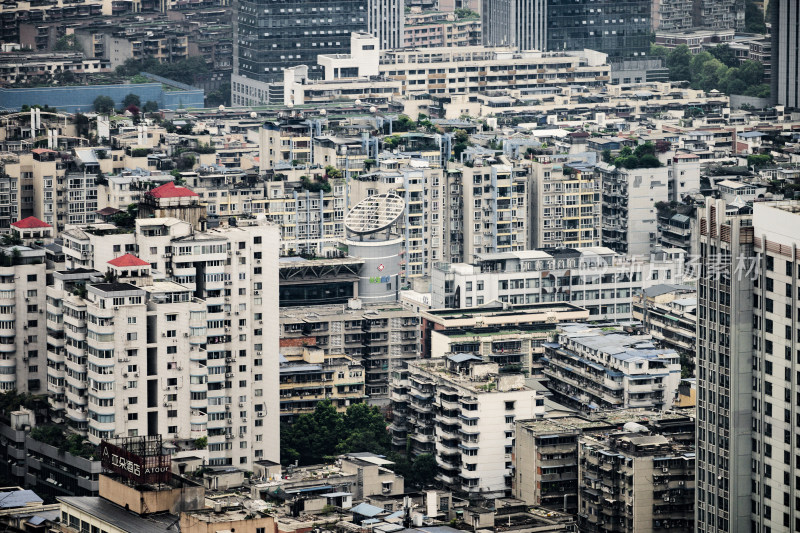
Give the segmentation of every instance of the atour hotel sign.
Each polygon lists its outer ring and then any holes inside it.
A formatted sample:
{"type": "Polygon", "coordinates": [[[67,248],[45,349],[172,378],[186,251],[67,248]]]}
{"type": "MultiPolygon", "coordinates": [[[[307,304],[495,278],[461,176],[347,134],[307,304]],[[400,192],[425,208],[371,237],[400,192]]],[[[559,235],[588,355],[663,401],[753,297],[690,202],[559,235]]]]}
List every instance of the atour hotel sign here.
{"type": "Polygon", "coordinates": [[[171,474],[168,455],[159,455],[143,457],[106,441],[102,441],[100,447],[101,463],[102,467],[135,483],[156,483],[169,481],[171,474]]]}

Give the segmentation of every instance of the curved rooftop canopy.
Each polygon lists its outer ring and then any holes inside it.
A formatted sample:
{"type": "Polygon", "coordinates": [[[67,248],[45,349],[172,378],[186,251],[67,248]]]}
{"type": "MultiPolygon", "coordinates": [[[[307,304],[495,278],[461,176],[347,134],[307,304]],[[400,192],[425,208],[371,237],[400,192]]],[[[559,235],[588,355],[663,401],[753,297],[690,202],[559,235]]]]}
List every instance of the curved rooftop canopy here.
{"type": "Polygon", "coordinates": [[[405,201],[399,195],[388,193],[386,194],[374,195],[364,199],[353,207],[345,218],[345,225],[349,231],[358,234],[364,235],[378,232],[387,228],[396,222],[403,213],[405,206],[405,201]]]}

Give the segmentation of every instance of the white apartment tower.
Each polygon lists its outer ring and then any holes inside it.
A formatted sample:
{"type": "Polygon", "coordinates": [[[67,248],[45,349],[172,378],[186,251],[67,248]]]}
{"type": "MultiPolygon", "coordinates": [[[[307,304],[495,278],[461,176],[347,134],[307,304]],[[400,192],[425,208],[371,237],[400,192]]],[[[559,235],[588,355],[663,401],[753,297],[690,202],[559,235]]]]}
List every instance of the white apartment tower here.
{"type": "Polygon", "coordinates": [[[379,45],[381,50],[385,50],[402,48],[404,43],[404,32],[405,0],[369,0],[368,5],[368,28],[369,32],[379,39],[379,45]]]}
{"type": "Polygon", "coordinates": [[[53,403],[77,432],[86,432],[93,441],[114,436],[161,434],[172,440],[185,441],[208,435],[209,464],[252,469],[252,462],[263,459],[278,461],[279,451],[276,435],[279,423],[278,374],[278,263],[279,236],[276,228],[261,221],[250,225],[194,233],[189,223],[169,218],[138,220],[135,232],[121,232],[107,223],[70,229],[63,233],[68,271],[56,273],[54,286],[48,289],[48,333],[49,389],[54,396],[53,403]]]}
{"type": "Polygon", "coordinates": [[[601,162],[595,168],[602,186],[602,244],[618,252],[633,256],[648,256],[657,248],[658,238],[658,227],[655,203],[669,201],[669,167],[633,169],[618,168],[601,162]]]}
{"type": "Polygon", "coordinates": [[[800,526],[800,509],[796,503],[800,497],[800,458],[797,451],[800,444],[800,324],[800,251],[800,203],[792,201],[768,203],[755,203],[753,207],[753,253],[760,264],[753,284],[752,321],[753,328],[752,383],[750,390],[752,394],[752,531],[797,531],[800,526]]]}

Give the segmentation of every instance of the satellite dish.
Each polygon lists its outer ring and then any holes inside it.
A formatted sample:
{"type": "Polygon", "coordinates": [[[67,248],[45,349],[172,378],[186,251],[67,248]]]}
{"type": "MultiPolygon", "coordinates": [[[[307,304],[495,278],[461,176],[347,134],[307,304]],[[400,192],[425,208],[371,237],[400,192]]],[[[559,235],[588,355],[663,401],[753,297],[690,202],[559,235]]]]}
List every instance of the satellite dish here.
{"type": "Polygon", "coordinates": [[[347,229],[353,233],[361,235],[376,233],[389,227],[397,221],[405,210],[405,200],[396,194],[381,194],[368,197],[356,204],[346,216],[344,222],[347,229]]]}
{"type": "Polygon", "coordinates": [[[256,112],[251,112],[250,115],[250,117],[255,119],[258,116],[256,112]]]}
{"type": "Polygon", "coordinates": [[[369,111],[374,114],[375,113],[377,112],[377,107],[373,106],[371,106],[369,111]]]}
{"type": "Polygon", "coordinates": [[[359,99],[358,99],[356,100],[355,101],[355,105],[360,106],[362,103],[363,102],[359,99]]]}
{"type": "Polygon", "coordinates": [[[218,107],[219,111],[225,111],[225,106],[223,105],[221,105],[218,107]]]}
{"type": "Polygon", "coordinates": [[[327,114],[327,110],[325,109],[321,109],[319,113],[323,116],[327,114]]]}

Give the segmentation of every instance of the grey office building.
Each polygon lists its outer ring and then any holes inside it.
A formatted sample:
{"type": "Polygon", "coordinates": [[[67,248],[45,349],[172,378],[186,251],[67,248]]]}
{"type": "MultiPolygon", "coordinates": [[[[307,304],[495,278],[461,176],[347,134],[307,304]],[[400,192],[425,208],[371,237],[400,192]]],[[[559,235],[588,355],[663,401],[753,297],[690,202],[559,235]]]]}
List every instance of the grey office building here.
{"type": "Polygon", "coordinates": [[[775,4],[772,8],[772,55],[771,66],[772,100],[775,105],[782,105],[792,108],[800,108],[800,3],[796,0],[771,0],[775,4]]]}
{"type": "Polygon", "coordinates": [[[607,53],[612,60],[630,59],[644,56],[649,52],[651,36],[651,0],[483,0],[482,9],[484,44],[490,46],[513,46],[525,50],[534,49],[548,51],[592,49],[607,53]]]}

